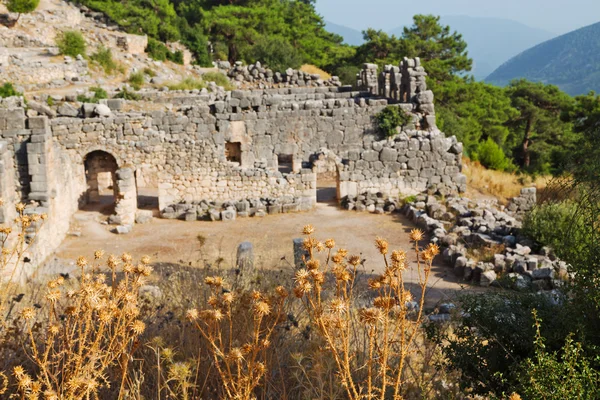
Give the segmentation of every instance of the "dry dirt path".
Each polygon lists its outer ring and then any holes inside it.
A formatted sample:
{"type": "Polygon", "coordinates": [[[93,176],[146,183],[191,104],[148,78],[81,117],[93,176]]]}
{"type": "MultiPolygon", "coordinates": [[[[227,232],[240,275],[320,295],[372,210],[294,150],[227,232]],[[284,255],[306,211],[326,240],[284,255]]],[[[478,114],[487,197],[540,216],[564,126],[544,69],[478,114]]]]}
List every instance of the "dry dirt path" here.
{"type": "MultiPolygon", "coordinates": [[[[224,269],[234,267],[237,247],[243,240],[254,244],[255,262],[257,269],[291,270],[293,261],[293,250],[292,239],[301,237],[300,232],[304,225],[311,224],[316,227],[316,237],[320,239],[334,238],[338,247],[347,248],[351,254],[360,254],[366,259],[365,272],[381,272],[384,264],[374,245],[374,239],[378,236],[388,239],[391,249],[404,249],[408,251],[411,245],[408,233],[415,226],[400,215],[380,215],[344,211],[332,203],[319,203],[313,211],[305,213],[272,215],[261,218],[239,218],[233,222],[212,222],[206,221],[188,222],[173,220],[155,219],[149,224],[135,226],[134,231],[127,235],[117,235],[110,232],[110,227],[99,222],[102,217],[98,212],[80,211],[75,215],[73,227],[81,236],[68,236],[56,253],[56,259],[41,274],[73,271],[73,261],[80,255],[91,257],[94,250],[101,249],[112,254],[127,252],[137,258],[148,254],[157,262],[174,263],[201,268],[208,263],[214,266],[219,258],[224,269]],[[198,235],[205,239],[204,246],[199,246],[198,235]]],[[[451,269],[436,262],[430,281],[429,303],[453,299],[457,292],[466,289],[453,275],[451,269]]],[[[415,255],[411,252],[408,282],[417,282],[415,255]]]]}

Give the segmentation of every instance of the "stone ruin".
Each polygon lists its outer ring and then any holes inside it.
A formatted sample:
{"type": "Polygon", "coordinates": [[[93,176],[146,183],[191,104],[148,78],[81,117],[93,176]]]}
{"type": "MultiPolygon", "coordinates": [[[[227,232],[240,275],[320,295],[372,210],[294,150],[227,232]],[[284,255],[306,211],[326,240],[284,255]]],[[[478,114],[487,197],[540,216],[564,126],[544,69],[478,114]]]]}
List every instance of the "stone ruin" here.
{"type": "Polygon", "coordinates": [[[20,99],[6,99],[0,105],[0,197],[5,200],[0,210],[0,223],[9,223],[16,202],[27,203],[27,212],[45,212],[49,216],[30,251],[27,273],[55,250],[68,232],[70,219],[79,207],[98,201],[100,195],[114,204],[114,212],[108,220],[120,234],[130,231],[135,223],[148,222],[152,217],[152,210],[140,210],[150,196],[155,200],[156,215],[190,221],[201,219],[222,220],[310,210],[315,206],[322,172],[334,177],[338,202],[354,199],[364,193],[375,194],[384,201],[422,192],[449,194],[466,190],[466,178],[461,173],[462,147],[455,137],[447,137],[436,128],[432,94],[423,84],[418,60],[405,60],[397,73],[404,83],[395,97],[386,98],[379,90],[355,90],[348,86],[308,86],[298,81],[289,81],[287,87],[225,91],[146,91],[141,101],[101,100],[100,104],[77,103],[75,96],[64,96],[52,107],[33,101],[28,101],[28,109],[20,99]],[[413,118],[394,138],[382,137],[373,117],[388,105],[401,108],[413,118]]]}

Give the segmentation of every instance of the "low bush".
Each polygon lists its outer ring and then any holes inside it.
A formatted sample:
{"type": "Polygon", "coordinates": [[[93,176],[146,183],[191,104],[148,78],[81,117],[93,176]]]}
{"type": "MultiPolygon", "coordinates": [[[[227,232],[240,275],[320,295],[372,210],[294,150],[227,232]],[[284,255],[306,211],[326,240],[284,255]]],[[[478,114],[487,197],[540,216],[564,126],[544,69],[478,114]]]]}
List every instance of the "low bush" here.
{"type": "Polygon", "coordinates": [[[137,73],[133,73],[129,76],[128,81],[135,90],[139,90],[145,83],[145,75],[141,72],[135,72],[137,73]]]}
{"type": "Polygon", "coordinates": [[[93,93],[93,97],[88,97],[84,95],[80,95],[77,97],[77,101],[84,103],[97,103],[102,99],[107,99],[108,97],[108,93],[103,88],[99,87],[92,87],[88,90],[93,93]]]}
{"type": "Polygon", "coordinates": [[[7,82],[0,86],[0,98],[5,98],[15,96],[22,96],[22,93],[18,92],[14,87],[12,83],[7,82]]]}
{"type": "Polygon", "coordinates": [[[146,75],[150,77],[155,77],[157,75],[155,71],[150,68],[146,67],[147,68],[144,68],[142,72],[146,75]]]}
{"type": "Polygon", "coordinates": [[[225,90],[233,90],[234,87],[227,76],[219,72],[207,72],[201,76],[204,82],[213,82],[219,86],[225,87],[225,90]]]}
{"type": "Polygon", "coordinates": [[[546,245],[552,247],[558,257],[575,263],[583,253],[588,242],[587,237],[589,234],[589,227],[583,211],[575,201],[568,200],[558,203],[546,203],[537,207],[527,214],[524,220],[523,227],[523,234],[533,239],[542,245],[546,245]]]}
{"type": "Polygon", "coordinates": [[[177,83],[173,83],[166,86],[171,90],[192,90],[196,89],[200,90],[206,87],[203,81],[188,77],[177,83]]]}
{"type": "Polygon", "coordinates": [[[405,112],[400,108],[396,106],[388,106],[385,108],[375,116],[378,126],[379,130],[387,137],[392,137],[398,133],[397,128],[402,127],[409,123],[411,121],[411,117],[405,112]]]}
{"type": "Polygon", "coordinates": [[[73,30],[65,31],[58,34],[56,38],[56,43],[58,47],[61,54],[73,57],[80,55],[82,56],[86,56],[86,42],[81,32],[73,30]]]}
{"type": "Polygon", "coordinates": [[[169,51],[165,44],[153,38],[149,38],[147,46],[146,51],[151,58],[157,61],[165,61],[167,58],[167,54],[169,51]]]}
{"type": "Polygon", "coordinates": [[[489,138],[487,140],[479,144],[477,151],[473,153],[473,159],[479,162],[487,168],[502,171],[513,171],[516,169],[511,161],[506,155],[502,149],[495,141],[489,138]]]}
{"type": "Polygon", "coordinates": [[[184,55],[182,51],[181,50],[177,50],[173,52],[168,51],[167,54],[167,59],[177,64],[182,65],[184,64],[184,55]]]}
{"type": "Polygon", "coordinates": [[[114,96],[114,98],[118,98],[126,100],[132,100],[136,101],[141,99],[140,95],[134,92],[129,91],[127,88],[123,88],[123,90],[118,93],[114,96]]]}
{"type": "Polygon", "coordinates": [[[118,69],[118,65],[114,60],[112,56],[112,52],[110,49],[103,46],[100,46],[97,51],[90,56],[90,60],[98,64],[107,74],[111,74],[118,69]]]}

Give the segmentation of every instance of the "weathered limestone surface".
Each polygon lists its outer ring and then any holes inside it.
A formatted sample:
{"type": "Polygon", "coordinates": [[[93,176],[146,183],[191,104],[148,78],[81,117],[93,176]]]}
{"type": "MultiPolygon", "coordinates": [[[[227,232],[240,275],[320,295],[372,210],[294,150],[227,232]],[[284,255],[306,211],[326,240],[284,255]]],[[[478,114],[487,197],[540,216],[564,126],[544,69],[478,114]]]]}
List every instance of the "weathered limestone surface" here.
{"type": "MultiPolygon", "coordinates": [[[[379,90],[372,85],[368,91],[354,91],[349,87],[287,87],[211,93],[199,91],[144,93],[144,101],[168,104],[162,111],[122,112],[136,106],[144,111],[144,102],[134,104],[113,98],[98,105],[69,102],[67,95],[56,108],[60,115],[34,116],[40,112],[25,113],[23,101],[10,100],[0,101],[0,133],[3,181],[9,181],[0,187],[12,203],[34,201],[28,208],[49,214],[48,231],[39,236],[39,242],[46,250],[37,252],[39,261],[58,245],[68,230],[68,221],[80,203],[97,199],[100,192],[100,173],[114,185],[116,215],[110,219],[125,234],[135,222],[137,211],[137,188],[156,188],[161,216],[189,221],[203,219],[233,221],[239,218],[310,210],[315,205],[317,184],[321,173],[332,174],[337,180],[337,199],[354,201],[363,193],[376,194],[380,199],[396,198],[425,191],[447,194],[465,190],[466,180],[461,173],[462,145],[453,137],[446,137],[436,128],[432,93],[427,90],[420,61],[406,59],[400,67],[390,68],[388,98],[378,96],[379,90]],[[389,104],[411,115],[411,121],[390,138],[380,135],[374,116],[389,104]],[[12,157],[12,167],[5,161],[12,157]]],[[[379,84],[370,78],[374,68],[369,65],[365,74],[368,85],[379,84]]]]}

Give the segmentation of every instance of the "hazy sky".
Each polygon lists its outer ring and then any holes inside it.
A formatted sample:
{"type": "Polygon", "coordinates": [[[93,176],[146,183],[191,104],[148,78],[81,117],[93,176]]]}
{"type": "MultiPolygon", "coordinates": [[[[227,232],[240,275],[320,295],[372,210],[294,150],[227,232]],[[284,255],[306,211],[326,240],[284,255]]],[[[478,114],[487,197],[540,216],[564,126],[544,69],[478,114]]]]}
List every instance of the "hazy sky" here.
{"type": "Polygon", "coordinates": [[[466,15],[476,17],[491,17],[511,19],[533,27],[540,28],[556,34],[561,34],[600,21],[600,0],[416,0],[317,0],[316,7],[319,13],[324,16],[326,20],[360,30],[370,27],[387,30],[402,26],[411,21],[411,17],[415,14],[458,15],[466,15]]]}

